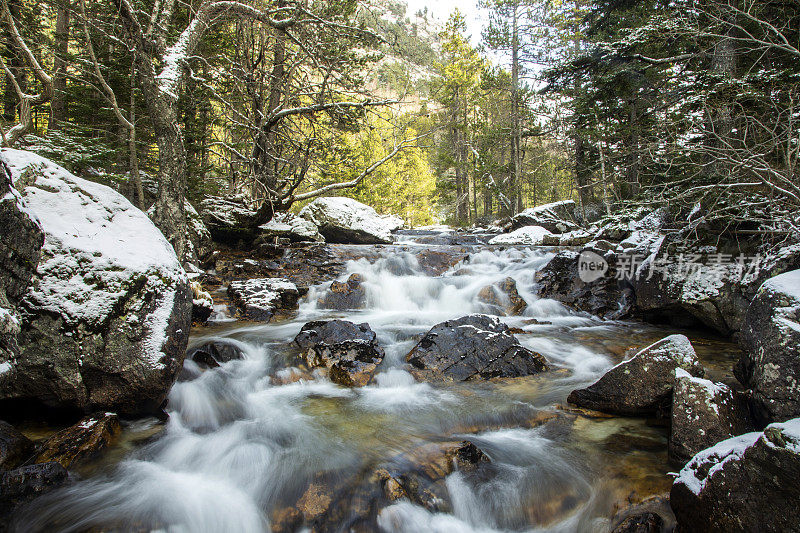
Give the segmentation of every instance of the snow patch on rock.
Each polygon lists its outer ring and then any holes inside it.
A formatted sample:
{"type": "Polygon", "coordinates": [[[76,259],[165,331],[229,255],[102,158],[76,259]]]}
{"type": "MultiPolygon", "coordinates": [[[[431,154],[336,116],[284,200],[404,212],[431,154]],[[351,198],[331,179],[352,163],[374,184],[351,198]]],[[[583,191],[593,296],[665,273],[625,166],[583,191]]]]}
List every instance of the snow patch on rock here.
{"type": "Polygon", "coordinates": [[[489,245],[537,245],[541,244],[545,236],[553,234],[550,231],[540,226],[527,226],[519,229],[507,234],[499,235],[489,240],[489,245]]]}
{"type": "Polygon", "coordinates": [[[747,449],[754,445],[763,434],[758,432],[752,432],[725,440],[696,454],[679,473],[675,482],[683,484],[695,495],[699,495],[707,482],[716,472],[720,471],[727,461],[741,459],[747,449]],[[707,469],[707,474],[701,478],[697,474],[707,469]]]}
{"type": "Polygon", "coordinates": [[[298,215],[317,226],[326,239],[333,242],[376,243],[388,243],[392,241],[391,232],[403,227],[403,220],[393,215],[380,215],[371,207],[346,197],[326,197],[318,198],[303,208],[298,215]]]}

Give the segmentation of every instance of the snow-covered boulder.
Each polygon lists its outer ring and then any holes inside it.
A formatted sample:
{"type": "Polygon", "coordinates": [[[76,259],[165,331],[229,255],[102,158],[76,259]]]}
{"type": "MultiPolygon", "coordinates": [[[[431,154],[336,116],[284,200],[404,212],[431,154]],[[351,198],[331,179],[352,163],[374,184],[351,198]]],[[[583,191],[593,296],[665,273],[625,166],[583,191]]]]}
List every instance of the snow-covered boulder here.
{"type": "Polygon", "coordinates": [[[269,321],[278,310],[289,310],[295,308],[301,294],[296,285],[287,279],[281,278],[260,278],[231,282],[228,288],[228,294],[246,318],[256,321],[269,321]]]}
{"type": "Polygon", "coordinates": [[[30,212],[20,194],[12,185],[12,178],[5,165],[0,161],[0,227],[2,231],[0,242],[0,381],[3,373],[10,369],[10,361],[18,356],[17,337],[20,331],[20,318],[17,312],[17,306],[27,290],[39,260],[41,247],[44,241],[44,234],[35,216],[30,212]]]}
{"type": "Polygon", "coordinates": [[[742,341],[746,349],[736,368],[737,378],[746,386],[753,390],[755,413],[760,422],[782,421],[800,415],[800,270],[794,270],[770,278],[762,284],[746,313],[742,330],[742,341]]]}
{"type": "Polygon", "coordinates": [[[675,372],[676,378],[674,388],[671,415],[671,432],[669,442],[669,456],[674,463],[683,465],[698,452],[723,440],[752,431],[749,412],[746,401],[724,384],[693,376],[679,367],[675,372]]]}
{"type": "Polygon", "coordinates": [[[575,203],[573,200],[563,200],[526,209],[514,216],[503,226],[506,231],[514,230],[528,226],[540,226],[545,228],[552,233],[564,233],[579,228],[574,219],[575,203]]]}
{"type": "Polygon", "coordinates": [[[400,218],[390,215],[380,215],[371,207],[349,198],[341,197],[326,197],[316,199],[301,210],[299,215],[315,225],[328,242],[351,244],[376,244],[392,242],[391,233],[403,227],[404,223],[400,218]]]}
{"type": "Polygon", "coordinates": [[[510,233],[496,236],[489,240],[489,245],[541,245],[544,237],[552,233],[543,227],[539,226],[527,226],[515,230],[510,233]]]}
{"type": "Polygon", "coordinates": [[[308,220],[292,213],[278,213],[267,223],[259,227],[262,236],[268,239],[277,238],[287,238],[294,242],[312,241],[319,242],[324,242],[324,237],[320,234],[316,225],[308,220]]]}
{"type": "Polygon", "coordinates": [[[252,227],[251,223],[254,219],[256,212],[248,206],[243,197],[231,195],[226,197],[208,196],[202,200],[199,207],[202,220],[205,224],[214,240],[226,244],[237,245],[240,241],[252,242],[257,235],[256,229],[252,227]]]}
{"type": "Polygon", "coordinates": [[[671,490],[670,501],[680,530],[702,533],[742,531],[771,533],[800,531],[796,510],[800,488],[800,419],[793,419],[784,423],[771,424],[762,432],[749,433],[726,440],[698,453],[680,472],[671,490]]]}
{"type": "Polygon", "coordinates": [[[50,406],[88,411],[111,410],[127,416],[158,412],[182,365],[190,327],[191,295],[187,277],[170,244],[146,216],[121,195],[106,186],[80,179],[52,162],[29,152],[5,149],[2,154],[29,210],[38,218],[46,235],[37,270],[20,306],[22,319],[18,357],[7,363],[7,371],[0,375],[0,399],[26,400],[50,406]]]}
{"type": "Polygon", "coordinates": [[[576,405],[614,414],[633,416],[663,415],[669,413],[676,369],[683,369],[693,376],[703,377],[704,371],[688,338],[683,335],[675,334],[664,338],[638,352],[635,356],[614,366],[595,383],[587,388],[574,390],[568,397],[569,402],[576,405]]]}

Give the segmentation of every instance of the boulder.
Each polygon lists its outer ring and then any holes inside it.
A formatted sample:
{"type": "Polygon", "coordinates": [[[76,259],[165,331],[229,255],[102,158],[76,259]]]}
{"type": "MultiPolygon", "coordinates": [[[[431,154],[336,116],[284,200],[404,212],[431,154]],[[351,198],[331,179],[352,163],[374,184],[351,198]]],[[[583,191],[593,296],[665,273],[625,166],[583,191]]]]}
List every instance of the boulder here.
{"type": "Polygon", "coordinates": [[[40,445],[32,462],[37,463],[57,462],[65,468],[70,468],[75,465],[96,458],[108,447],[116,443],[121,433],[121,428],[118,416],[112,413],[104,413],[85,417],[76,424],[53,435],[40,445]]]}
{"type": "Polygon", "coordinates": [[[44,241],[44,234],[36,216],[31,213],[22,197],[12,185],[12,175],[4,161],[0,158],[0,225],[3,229],[3,236],[0,240],[0,383],[2,383],[3,375],[11,369],[11,362],[19,356],[17,340],[21,324],[17,307],[27,290],[34,275],[44,241]]]}
{"type": "Polygon", "coordinates": [[[564,250],[558,252],[546,265],[536,272],[535,279],[538,286],[538,297],[554,299],[577,311],[587,312],[603,318],[618,319],[627,316],[631,309],[634,301],[634,295],[629,285],[618,278],[617,254],[606,246],[605,241],[597,241],[586,245],[582,251],[564,250]],[[607,270],[601,275],[593,279],[581,275],[579,262],[588,259],[607,265],[607,270]]]}
{"type": "Polygon", "coordinates": [[[490,306],[501,315],[520,315],[527,307],[527,302],[518,294],[516,282],[513,278],[508,277],[500,282],[485,287],[480,290],[478,294],[478,299],[482,302],[490,306]]]}
{"type": "Polygon", "coordinates": [[[0,400],[23,400],[38,405],[86,411],[109,410],[133,416],[158,412],[182,365],[191,322],[191,293],[187,277],[171,245],[144,214],[113,189],[78,178],[50,161],[28,152],[6,149],[2,151],[29,210],[38,217],[46,237],[35,276],[19,307],[22,319],[18,357],[6,364],[6,371],[0,375],[0,400]]]}
{"type": "Polygon", "coordinates": [[[754,413],[761,424],[776,421],[781,421],[800,416],[800,270],[793,270],[771,278],[762,284],[746,313],[741,337],[745,350],[736,368],[736,375],[740,382],[753,391],[754,413]]]}
{"type": "Polygon", "coordinates": [[[411,373],[420,379],[439,381],[465,381],[506,377],[516,377],[534,374],[548,370],[545,357],[522,346],[506,325],[496,318],[485,315],[469,315],[460,318],[443,322],[434,326],[406,356],[406,361],[412,365],[411,373]]]}
{"type": "Polygon", "coordinates": [[[578,228],[574,218],[575,202],[572,200],[563,200],[526,209],[513,217],[506,223],[502,227],[507,231],[511,231],[519,229],[526,226],[540,226],[552,233],[564,233],[578,228]]]}
{"type": "Polygon", "coordinates": [[[250,208],[244,198],[240,196],[231,195],[226,197],[208,196],[200,203],[201,217],[214,241],[235,246],[243,242],[252,242],[258,235],[259,230],[252,225],[256,212],[250,208]]]}
{"type": "Polygon", "coordinates": [[[515,230],[507,234],[502,234],[489,239],[488,244],[493,245],[541,245],[543,240],[547,235],[551,235],[550,231],[540,226],[527,226],[515,230]]]}
{"type": "Polygon", "coordinates": [[[681,368],[693,376],[702,377],[704,373],[689,339],[682,335],[677,334],[668,336],[645,348],[629,359],[620,363],[609,370],[595,383],[587,388],[574,390],[568,397],[568,402],[583,407],[625,416],[645,416],[656,415],[663,416],[669,413],[676,369],[681,368]]]}
{"type": "Polygon", "coordinates": [[[613,533],[667,533],[675,530],[675,518],[670,506],[668,494],[651,497],[622,509],[612,518],[610,530],[613,533]]]}
{"type": "Polygon", "coordinates": [[[241,348],[235,344],[218,340],[213,340],[194,347],[190,347],[187,351],[187,358],[192,360],[209,368],[215,368],[231,360],[242,359],[243,355],[241,348]]]}
{"type": "Polygon", "coordinates": [[[43,463],[20,467],[10,471],[0,472],[0,531],[4,530],[10,523],[9,519],[15,509],[31,500],[65,484],[70,480],[67,470],[57,462],[43,463]]]}
{"type": "Polygon", "coordinates": [[[363,279],[360,274],[355,273],[350,275],[346,282],[336,281],[332,282],[328,290],[319,297],[317,303],[318,307],[325,309],[347,310],[363,308],[366,303],[366,290],[362,283],[363,279]]]}
{"type": "Polygon", "coordinates": [[[229,296],[247,319],[255,321],[270,321],[278,310],[291,310],[295,308],[301,295],[296,285],[285,278],[259,278],[247,280],[230,282],[227,291],[229,296]]]}
{"type": "Polygon", "coordinates": [[[416,254],[416,258],[421,271],[430,276],[437,276],[441,275],[469,256],[464,252],[442,251],[426,249],[416,254]]]}
{"type": "Polygon", "coordinates": [[[671,490],[670,499],[680,530],[700,533],[742,531],[771,533],[800,531],[800,525],[795,512],[800,492],[800,419],[793,419],[784,423],[770,424],[762,433],[756,432],[731,438],[698,453],[680,472],[671,490]]]}
{"type": "Polygon", "coordinates": [[[721,441],[753,430],[746,401],[724,384],[692,376],[680,367],[676,371],[671,414],[671,430],[669,442],[669,457],[673,463],[683,465],[697,453],[721,441]]]}
{"type": "Polygon", "coordinates": [[[259,226],[261,232],[261,236],[267,239],[279,239],[283,238],[288,239],[293,242],[302,242],[307,241],[320,242],[324,242],[324,237],[320,234],[316,225],[308,220],[292,213],[278,213],[266,224],[259,226]]]}
{"type": "Polygon", "coordinates": [[[15,468],[27,460],[32,454],[34,450],[34,446],[33,442],[5,421],[0,421],[0,471],[15,468]]]}
{"type": "Polygon", "coordinates": [[[341,197],[326,197],[316,199],[301,210],[299,215],[315,225],[328,242],[350,244],[387,244],[392,242],[391,232],[403,227],[403,221],[397,217],[385,215],[380,215],[371,207],[349,198],[341,197]]]}
{"type": "Polygon", "coordinates": [[[378,345],[376,335],[367,324],[356,324],[342,320],[331,320],[329,321],[316,321],[305,324],[293,342],[301,349],[301,359],[308,368],[321,368],[326,370],[331,381],[344,386],[362,386],[369,383],[377,367],[383,359],[385,351],[378,345]]]}

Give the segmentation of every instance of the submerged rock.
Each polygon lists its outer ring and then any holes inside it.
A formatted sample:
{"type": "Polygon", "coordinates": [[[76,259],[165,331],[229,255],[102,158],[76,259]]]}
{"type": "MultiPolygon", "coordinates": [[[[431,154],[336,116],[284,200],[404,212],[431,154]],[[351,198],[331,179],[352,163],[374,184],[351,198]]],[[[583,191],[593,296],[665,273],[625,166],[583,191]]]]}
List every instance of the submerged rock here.
{"type": "Polygon", "coordinates": [[[498,314],[507,315],[520,315],[527,307],[527,302],[518,294],[516,282],[513,278],[507,277],[503,281],[484,287],[478,294],[478,300],[491,306],[498,311],[498,314]]]}
{"type": "Polygon", "coordinates": [[[30,457],[34,450],[34,446],[33,442],[5,421],[0,421],[0,471],[15,468],[24,462],[30,457]]]}
{"type": "Polygon", "coordinates": [[[349,198],[341,197],[326,197],[316,199],[301,210],[299,215],[315,225],[328,242],[350,244],[387,244],[392,242],[391,232],[403,227],[403,221],[397,217],[385,215],[380,215],[371,207],[349,198]]]}
{"type": "Polygon", "coordinates": [[[237,345],[220,340],[214,340],[188,349],[186,357],[209,368],[214,368],[219,366],[223,363],[242,358],[242,351],[237,345]]]}
{"type": "Polygon", "coordinates": [[[669,455],[672,462],[683,465],[695,454],[723,440],[752,431],[749,410],[745,401],[724,384],[711,382],[705,379],[694,377],[680,367],[675,370],[675,382],[671,415],[671,431],[669,443],[669,455]]]}
{"type": "Polygon", "coordinates": [[[499,235],[490,239],[488,244],[493,245],[540,245],[546,236],[551,235],[550,231],[540,226],[527,226],[515,230],[510,233],[499,235]]]}
{"type": "Polygon", "coordinates": [[[320,242],[324,242],[324,237],[320,234],[316,225],[308,220],[292,213],[278,213],[267,223],[260,226],[261,236],[267,239],[283,238],[288,239],[292,242],[302,242],[307,241],[320,242]]]}
{"type": "Polygon", "coordinates": [[[434,326],[407,355],[406,359],[413,367],[411,372],[419,379],[445,381],[463,381],[504,377],[517,377],[538,373],[547,370],[547,363],[543,356],[522,346],[506,325],[494,317],[483,315],[470,315],[457,319],[443,322],[434,326]]]}
{"type": "Polygon", "coordinates": [[[20,355],[9,363],[0,377],[0,400],[23,400],[52,407],[87,411],[112,410],[131,416],[155,413],[159,410],[182,365],[191,322],[191,293],[187,278],[171,245],[144,214],[111,188],[78,178],[51,162],[27,151],[2,150],[29,210],[39,218],[46,238],[35,277],[19,307],[23,318],[19,339],[20,355]]]}
{"type": "Polygon", "coordinates": [[[704,373],[689,339],[682,335],[671,335],[645,348],[630,359],[622,362],[612,368],[595,383],[587,388],[574,390],[568,397],[568,402],[579,406],[619,415],[636,416],[663,415],[669,412],[671,397],[675,380],[675,370],[681,368],[693,376],[703,377],[704,373]]]}
{"type": "Polygon", "coordinates": [[[364,386],[370,381],[377,367],[383,359],[384,351],[378,344],[376,335],[367,324],[357,324],[342,320],[332,320],[328,321],[315,321],[305,324],[293,342],[301,349],[301,358],[308,368],[322,368],[327,370],[329,378],[334,382],[346,386],[364,386]]]}
{"type": "Polygon", "coordinates": [[[295,284],[285,278],[259,278],[232,282],[228,286],[228,294],[247,319],[255,321],[269,321],[278,310],[290,310],[296,307],[300,296],[300,292],[295,284]]]}
{"type": "Polygon", "coordinates": [[[350,275],[346,282],[334,281],[323,295],[318,299],[317,303],[318,307],[325,309],[347,310],[363,308],[366,303],[366,290],[362,284],[363,279],[361,275],[355,273],[350,275]]]}
{"type": "Polygon", "coordinates": [[[800,270],[795,270],[774,277],[763,283],[747,311],[742,332],[742,341],[746,349],[736,367],[736,375],[740,382],[753,390],[754,410],[759,422],[763,424],[774,421],[783,421],[800,415],[800,270]]]}
{"type": "Polygon", "coordinates": [[[670,499],[680,530],[702,533],[708,532],[755,531],[769,533],[800,531],[800,526],[795,511],[800,491],[800,419],[794,419],[785,423],[771,424],[761,433],[750,433],[725,440],[695,455],[681,471],[672,487],[670,499]]]}
{"type": "Polygon", "coordinates": [[[651,497],[618,512],[612,520],[610,529],[612,533],[667,533],[675,530],[675,518],[669,503],[668,495],[651,497]]]}
{"type": "Polygon", "coordinates": [[[65,468],[70,468],[76,464],[95,458],[108,447],[116,443],[121,432],[121,427],[117,415],[110,413],[89,416],[84,418],[76,424],[57,433],[40,445],[38,451],[33,460],[34,463],[40,463],[57,462],[65,468]]]}
{"type": "Polygon", "coordinates": [[[4,472],[0,471],[0,531],[4,530],[10,523],[9,518],[16,508],[68,482],[69,478],[67,470],[57,462],[28,465],[4,472]]]}

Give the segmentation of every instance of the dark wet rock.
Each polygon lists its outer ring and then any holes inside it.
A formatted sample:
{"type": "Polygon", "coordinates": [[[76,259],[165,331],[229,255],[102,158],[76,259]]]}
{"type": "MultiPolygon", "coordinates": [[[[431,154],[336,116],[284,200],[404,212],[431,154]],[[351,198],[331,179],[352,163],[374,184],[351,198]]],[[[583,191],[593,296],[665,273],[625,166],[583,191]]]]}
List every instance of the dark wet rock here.
{"type": "Polygon", "coordinates": [[[574,216],[575,202],[571,200],[565,200],[526,209],[513,217],[508,221],[502,224],[504,231],[513,231],[526,226],[539,226],[544,228],[553,233],[563,233],[578,229],[574,216]]]}
{"type": "Polygon", "coordinates": [[[675,518],[670,506],[668,496],[654,496],[620,511],[612,519],[610,529],[612,533],[667,533],[675,530],[675,518]]]}
{"type": "Polygon", "coordinates": [[[503,377],[516,377],[534,374],[547,370],[547,364],[544,357],[523,347],[510,331],[508,327],[496,318],[484,315],[470,315],[457,319],[435,325],[405,357],[412,366],[412,373],[420,379],[443,381],[462,381],[503,377]]]}
{"type": "Polygon", "coordinates": [[[367,324],[356,324],[342,320],[332,320],[328,321],[316,321],[305,324],[293,342],[301,349],[301,359],[308,368],[322,368],[327,370],[329,378],[334,382],[346,386],[364,386],[370,381],[377,367],[384,358],[384,351],[379,345],[375,334],[367,324]]]}
{"type": "Polygon", "coordinates": [[[251,224],[255,216],[255,210],[251,209],[243,197],[230,195],[226,197],[208,196],[200,203],[200,215],[210,233],[213,240],[227,245],[236,246],[242,243],[252,243],[260,231],[251,224]]]}
{"type": "Polygon", "coordinates": [[[187,358],[192,360],[209,368],[215,368],[226,362],[233,360],[241,359],[243,355],[241,350],[237,345],[219,340],[214,340],[195,347],[190,347],[187,351],[187,358]]]}
{"type": "Polygon", "coordinates": [[[392,242],[391,232],[403,227],[403,221],[397,217],[385,215],[379,215],[373,208],[349,198],[341,197],[318,198],[303,208],[298,215],[313,223],[328,242],[351,244],[388,244],[392,242]]]}
{"type": "Polygon", "coordinates": [[[320,234],[316,225],[308,220],[291,213],[278,213],[267,223],[259,227],[261,233],[260,237],[268,240],[281,239],[287,239],[291,242],[320,242],[324,241],[324,237],[320,234]]]}
{"type": "Polygon", "coordinates": [[[736,368],[736,375],[742,384],[753,390],[754,413],[761,425],[774,421],[783,421],[800,415],[800,270],[794,270],[774,277],[764,282],[752,302],[745,317],[741,337],[745,350],[736,368]]]}
{"type": "Polygon", "coordinates": [[[800,524],[795,513],[800,492],[800,419],[794,419],[785,423],[771,424],[761,433],[749,433],[723,441],[699,453],[682,469],[671,490],[670,499],[680,530],[702,533],[713,532],[749,531],[771,533],[800,531],[800,524]]]}
{"type": "Polygon", "coordinates": [[[7,365],[19,355],[19,350],[17,338],[21,327],[21,321],[16,308],[27,291],[36,270],[44,240],[44,234],[38,222],[28,209],[23,198],[12,185],[12,176],[4,161],[0,160],[0,225],[3,233],[0,242],[0,384],[3,379],[2,375],[9,369],[7,365]]]}
{"type": "Polygon", "coordinates": [[[721,441],[753,430],[748,407],[745,399],[723,384],[692,376],[682,369],[676,369],[676,374],[671,415],[671,431],[669,443],[669,456],[673,463],[683,465],[697,453],[721,441]]]}
{"type": "Polygon", "coordinates": [[[17,467],[28,459],[34,450],[34,446],[33,442],[5,421],[0,421],[0,470],[8,470],[17,467]]]}
{"type": "Polygon", "coordinates": [[[287,279],[281,278],[258,278],[241,281],[235,281],[230,283],[227,291],[233,302],[247,319],[255,321],[269,321],[279,311],[291,310],[295,308],[301,295],[296,285],[287,279]]]}
{"type": "Polygon", "coordinates": [[[746,256],[742,264],[735,262],[743,258],[736,254],[718,255],[714,247],[706,253],[699,249],[682,249],[684,242],[681,234],[672,234],[654,243],[641,257],[644,264],[631,282],[636,295],[635,313],[648,321],[666,323],[681,327],[692,327],[703,326],[711,328],[726,336],[733,335],[742,329],[745,316],[762,283],[773,276],[800,268],[800,245],[788,246],[762,256],[756,264],[752,257],[746,256]],[[694,255],[702,266],[688,268],[677,260],[681,254],[689,258],[694,255]],[[719,257],[723,258],[718,265],[713,262],[719,257]],[[665,257],[669,259],[665,262],[661,261],[665,257]]]}
{"type": "Polygon", "coordinates": [[[616,319],[625,317],[630,311],[634,301],[633,293],[628,284],[616,278],[621,277],[617,269],[617,253],[607,249],[600,243],[589,243],[582,251],[564,250],[557,253],[550,262],[537,272],[535,278],[539,288],[538,297],[554,299],[575,310],[587,312],[603,318],[616,319]],[[581,279],[579,267],[582,252],[585,258],[589,257],[601,265],[604,260],[609,269],[601,276],[588,282],[581,279]]]}
{"type": "Polygon", "coordinates": [[[43,407],[86,412],[109,410],[132,416],[158,413],[181,368],[191,323],[191,293],[187,277],[170,244],[144,213],[111,188],[78,178],[59,166],[29,152],[6,150],[2,151],[30,211],[38,217],[46,237],[35,275],[19,306],[22,327],[17,339],[20,353],[9,365],[0,362],[6,371],[0,374],[0,398],[33,408],[43,407]]]}
{"type": "Polygon", "coordinates": [[[121,432],[121,427],[117,415],[110,413],[86,416],[76,424],[57,433],[40,445],[32,462],[37,463],[57,462],[65,468],[70,468],[79,463],[96,458],[107,448],[117,442],[121,432]]]}
{"type": "Polygon", "coordinates": [[[671,335],[643,349],[632,358],[613,367],[595,383],[587,388],[573,391],[567,401],[578,406],[621,415],[634,416],[665,415],[669,413],[676,369],[680,368],[695,376],[702,377],[704,373],[689,339],[682,335],[671,335]]]}
{"type": "Polygon", "coordinates": [[[478,292],[478,300],[492,307],[498,312],[497,314],[513,316],[520,315],[527,307],[527,303],[518,293],[516,282],[513,278],[508,277],[500,282],[485,287],[478,292]]]}
{"type": "Polygon", "coordinates": [[[444,273],[469,256],[465,253],[455,253],[448,251],[439,251],[427,249],[415,255],[419,265],[422,271],[428,275],[433,276],[438,276],[444,273]]]}
{"type": "Polygon", "coordinates": [[[299,287],[307,287],[329,281],[343,274],[345,270],[345,262],[351,257],[345,256],[343,248],[324,244],[314,244],[288,248],[271,245],[268,251],[263,245],[259,249],[259,255],[237,252],[223,252],[217,260],[216,272],[222,279],[263,278],[287,278],[299,287]]]}
{"type": "Polygon", "coordinates": [[[319,298],[317,303],[318,307],[326,309],[346,310],[363,308],[366,303],[366,290],[362,284],[363,279],[361,275],[354,273],[344,282],[336,281],[332,282],[327,291],[319,298]]]}
{"type": "Polygon", "coordinates": [[[57,462],[43,463],[20,467],[10,471],[0,472],[0,531],[4,530],[9,524],[9,518],[17,507],[67,483],[69,479],[67,470],[57,462]]]}

